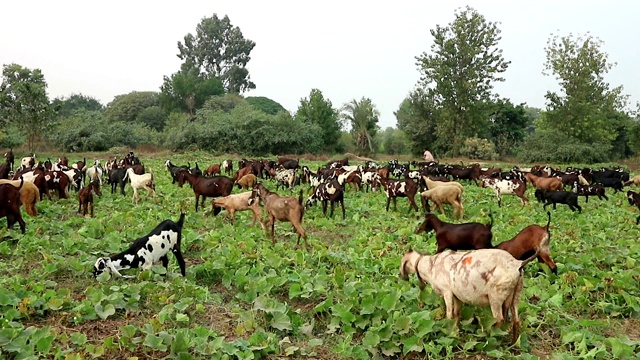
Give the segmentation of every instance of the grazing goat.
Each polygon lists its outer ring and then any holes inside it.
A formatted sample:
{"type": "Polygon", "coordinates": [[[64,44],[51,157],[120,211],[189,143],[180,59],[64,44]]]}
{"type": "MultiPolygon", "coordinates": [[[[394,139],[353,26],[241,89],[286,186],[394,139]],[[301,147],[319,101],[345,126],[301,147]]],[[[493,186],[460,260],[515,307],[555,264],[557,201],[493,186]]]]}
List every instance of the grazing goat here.
{"type": "Polygon", "coordinates": [[[126,175],[127,169],[123,168],[113,168],[108,172],[107,184],[111,184],[111,194],[114,194],[119,184],[121,195],[125,196],[126,175]]]}
{"type": "Polygon", "coordinates": [[[92,180],[87,187],[81,189],[78,193],[79,205],[78,209],[78,213],[82,213],[82,217],[86,216],[88,208],[90,209],[90,216],[94,218],[94,200],[93,196],[94,194],[100,197],[102,194],[100,190],[100,182],[97,180],[92,180]]]}
{"type": "Polygon", "coordinates": [[[441,187],[436,187],[421,193],[421,201],[425,212],[431,212],[429,204],[429,200],[434,202],[436,209],[439,209],[442,214],[444,214],[444,204],[450,204],[454,209],[453,215],[459,214],[458,215],[461,220],[464,214],[464,208],[462,204],[462,191],[460,188],[453,186],[439,186],[441,187]]]}
{"type": "Polygon", "coordinates": [[[557,275],[557,266],[551,257],[550,246],[550,236],[549,227],[551,219],[551,214],[547,211],[548,221],[545,227],[536,224],[530,225],[523,229],[513,238],[498,244],[495,248],[504,250],[508,252],[515,258],[519,260],[524,260],[537,253],[537,258],[539,262],[543,262],[548,265],[552,272],[557,275]]]}
{"type": "Polygon", "coordinates": [[[36,205],[38,201],[40,196],[39,191],[36,185],[30,182],[19,180],[11,180],[1,179],[0,184],[10,184],[19,189],[21,202],[24,206],[27,213],[31,216],[37,216],[37,212],[36,205]]]}
{"type": "Polygon", "coordinates": [[[249,205],[249,200],[253,191],[249,191],[238,194],[233,194],[222,197],[212,199],[212,213],[216,207],[226,209],[225,217],[229,216],[233,225],[235,222],[235,212],[250,210],[253,212],[253,219],[251,226],[255,225],[256,220],[258,220],[263,230],[265,229],[264,225],[261,219],[262,211],[259,200],[249,205]]]}
{"type": "Polygon", "coordinates": [[[94,160],[94,165],[86,169],[85,174],[86,172],[86,177],[88,177],[89,181],[90,182],[94,180],[99,180],[101,186],[102,184],[102,180],[103,170],[100,163],[100,160],[94,160]]]}
{"type": "Polygon", "coordinates": [[[296,177],[296,173],[295,169],[284,169],[286,170],[278,171],[276,174],[276,191],[281,185],[283,188],[286,186],[290,189],[294,188],[294,184],[296,177]]]}
{"type": "Polygon", "coordinates": [[[334,207],[336,202],[339,202],[342,208],[343,221],[345,219],[344,194],[344,187],[340,185],[339,181],[335,180],[329,181],[331,182],[319,184],[312,194],[307,198],[306,207],[311,207],[314,203],[317,200],[321,201],[324,216],[326,216],[328,201],[331,205],[330,217],[333,218],[334,207]]]}
{"type": "Polygon", "coordinates": [[[640,186],[640,175],[633,176],[630,180],[625,182],[624,185],[624,186],[628,186],[633,185],[640,186]]]}
{"type": "Polygon", "coordinates": [[[233,161],[231,160],[224,160],[222,163],[222,167],[225,172],[226,175],[231,175],[233,172],[233,161]]]}
{"type": "Polygon", "coordinates": [[[467,250],[492,248],[492,233],[493,217],[490,211],[489,216],[491,220],[489,224],[483,224],[475,222],[459,224],[445,223],[433,214],[427,214],[425,220],[416,230],[416,234],[423,232],[435,231],[437,244],[437,254],[447,249],[456,250],[467,250]]]}
{"type": "Polygon", "coordinates": [[[93,275],[96,277],[105,271],[110,272],[122,277],[131,278],[134,276],[124,276],[120,274],[120,270],[132,268],[140,268],[144,270],[150,269],[154,263],[161,261],[163,266],[168,270],[168,258],[167,254],[171,251],[175,256],[179,264],[182,276],[186,276],[186,266],[181,251],[181,241],[183,224],[184,224],[185,213],[183,211],[177,223],[171,220],[165,220],[162,222],[148,234],[135,240],[133,244],[125,251],[109,257],[102,257],[97,260],[94,266],[93,275]]]}
{"type": "Polygon", "coordinates": [[[605,188],[601,184],[587,185],[582,185],[575,181],[573,188],[573,192],[577,193],[580,196],[585,196],[585,203],[588,203],[589,196],[596,196],[600,199],[604,198],[605,200],[609,200],[605,193],[605,188]]]}
{"type": "MultiPolygon", "coordinates": [[[[226,196],[230,195],[233,189],[233,181],[229,178],[225,176],[216,176],[209,178],[194,175],[188,172],[181,172],[178,181],[178,186],[182,188],[185,181],[189,183],[193,188],[196,199],[195,206],[195,211],[198,212],[198,205],[200,197],[202,196],[202,205],[204,208],[204,203],[207,197],[213,197],[226,196]]],[[[216,215],[222,210],[217,206],[214,210],[214,215],[216,215]]]]}
{"type": "Polygon", "coordinates": [[[59,199],[65,199],[69,197],[69,190],[71,182],[69,178],[64,172],[60,171],[46,171],[44,174],[44,178],[47,182],[47,186],[49,190],[57,190],[59,199]]]}
{"type": "Polygon", "coordinates": [[[518,314],[518,308],[523,287],[523,267],[537,257],[537,253],[525,260],[518,260],[503,250],[495,249],[481,249],[469,252],[457,252],[449,251],[431,256],[423,255],[415,251],[411,250],[402,257],[400,268],[400,278],[407,280],[409,274],[416,273],[421,291],[425,286],[425,281],[429,283],[435,292],[444,298],[446,309],[446,317],[450,319],[454,318],[458,325],[462,303],[470,304],[478,306],[490,306],[493,316],[496,320],[495,327],[501,327],[502,323],[511,315],[512,337],[512,344],[517,341],[519,334],[520,322],[518,314]]]}
{"type": "Polygon", "coordinates": [[[7,228],[10,230],[17,221],[20,227],[21,233],[24,234],[26,225],[21,215],[20,208],[21,205],[20,192],[24,182],[24,178],[20,178],[20,185],[16,187],[11,184],[0,184],[0,218],[5,217],[7,218],[7,228]]]}
{"type": "Polygon", "coordinates": [[[172,184],[174,184],[178,181],[178,177],[182,170],[187,170],[187,172],[190,168],[190,162],[186,165],[178,166],[173,165],[170,160],[165,161],[165,165],[170,173],[170,174],[172,178],[172,184]]]}
{"type": "Polygon", "coordinates": [[[481,179],[481,185],[483,188],[488,187],[494,190],[495,194],[498,199],[498,204],[500,208],[501,205],[502,195],[514,195],[520,198],[523,206],[530,200],[525,196],[526,188],[526,184],[522,181],[518,179],[506,180],[501,180],[493,178],[487,179],[481,179]]]}
{"type": "MultiPolygon", "coordinates": [[[[627,197],[629,204],[633,206],[634,205],[640,209],[640,194],[637,193],[633,191],[629,190],[628,192],[627,190],[627,197]]],[[[636,220],[636,224],[637,226],[640,222],[640,215],[636,220]]]]}
{"type": "Polygon", "coordinates": [[[624,182],[618,178],[602,178],[598,179],[594,178],[594,180],[592,184],[600,184],[604,187],[614,188],[614,194],[620,191],[623,191],[624,182]]]}
{"type": "Polygon", "coordinates": [[[235,182],[235,184],[239,187],[237,188],[246,189],[251,189],[257,182],[257,177],[253,174],[249,174],[245,175],[240,179],[235,182]]]}
{"type": "Polygon", "coordinates": [[[575,212],[576,208],[581,214],[582,209],[578,203],[578,194],[573,192],[561,191],[550,191],[538,189],[534,193],[536,198],[540,202],[544,202],[543,210],[546,210],[546,206],[553,204],[553,209],[556,210],[556,203],[564,204],[568,205],[571,210],[575,212]]]}
{"type": "Polygon", "coordinates": [[[364,171],[362,175],[362,185],[366,186],[365,190],[367,193],[371,187],[372,192],[373,191],[377,191],[381,184],[380,181],[380,175],[375,171],[364,171]]]}
{"type": "Polygon", "coordinates": [[[394,207],[394,211],[397,211],[397,207],[396,200],[397,197],[406,197],[410,203],[409,212],[413,208],[417,212],[419,211],[418,207],[415,202],[415,196],[418,189],[418,185],[414,181],[410,179],[400,180],[392,180],[381,178],[381,182],[385,187],[385,194],[387,198],[386,210],[388,213],[391,199],[393,199],[394,207]]]}
{"type": "Polygon", "coordinates": [[[221,168],[222,164],[213,164],[205,170],[204,175],[207,176],[221,175],[221,168]]]}
{"type": "Polygon", "coordinates": [[[265,210],[269,217],[270,236],[272,240],[272,244],[275,244],[274,229],[276,219],[277,220],[291,223],[298,234],[298,239],[294,249],[298,248],[301,236],[304,240],[306,248],[308,246],[307,237],[305,232],[301,225],[304,213],[303,199],[302,198],[303,191],[301,190],[298,200],[294,197],[282,197],[277,194],[270,191],[261,183],[257,183],[254,187],[250,198],[248,202],[250,205],[260,200],[264,203],[265,210]]]}
{"type": "Polygon", "coordinates": [[[532,173],[527,173],[526,176],[527,181],[529,181],[533,184],[535,188],[543,190],[555,190],[559,191],[565,189],[561,179],[557,177],[541,177],[537,176],[532,173]]]}
{"type": "Polygon", "coordinates": [[[124,180],[126,181],[128,177],[129,178],[133,191],[133,198],[134,204],[137,204],[139,199],[138,194],[138,189],[147,189],[148,195],[152,194],[155,202],[156,197],[154,176],[150,173],[139,175],[135,174],[133,168],[128,168],[126,172],[124,180]]]}

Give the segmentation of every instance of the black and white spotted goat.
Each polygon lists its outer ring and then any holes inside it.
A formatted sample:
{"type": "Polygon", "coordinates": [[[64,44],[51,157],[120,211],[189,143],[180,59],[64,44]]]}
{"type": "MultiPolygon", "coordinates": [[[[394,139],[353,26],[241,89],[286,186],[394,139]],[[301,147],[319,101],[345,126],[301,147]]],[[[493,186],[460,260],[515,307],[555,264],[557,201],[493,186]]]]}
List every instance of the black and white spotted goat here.
{"type": "Polygon", "coordinates": [[[330,218],[333,217],[335,203],[341,203],[343,221],[345,218],[344,195],[344,187],[340,184],[338,180],[332,180],[327,183],[323,183],[319,184],[312,194],[307,198],[306,207],[311,207],[318,199],[322,204],[323,213],[326,217],[327,206],[329,202],[331,206],[330,218]]]}
{"type": "Polygon", "coordinates": [[[95,262],[93,273],[95,277],[106,271],[111,272],[119,276],[127,278],[132,278],[135,276],[124,276],[118,271],[133,268],[140,268],[147,271],[156,262],[161,261],[164,267],[168,268],[168,253],[173,252],[179,264],[182,276],[186,276],[185,262],[181,252],[181,234],[185,216],[184,211],[177,222],[170,220],[165,220],[161,223],[147,235],[137,239],[127,250],[118,254],[107,257],[101,257],[95,262]]]}

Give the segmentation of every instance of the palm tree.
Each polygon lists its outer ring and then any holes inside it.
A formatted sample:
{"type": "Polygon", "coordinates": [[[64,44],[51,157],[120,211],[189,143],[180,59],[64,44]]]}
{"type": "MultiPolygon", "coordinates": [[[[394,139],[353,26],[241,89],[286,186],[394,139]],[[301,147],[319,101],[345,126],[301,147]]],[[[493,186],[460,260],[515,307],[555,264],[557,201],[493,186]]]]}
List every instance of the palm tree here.
{"type": "Polygon", "coordinates": [[[373,139],[379,129],[378,124],[380,113],[370,99],[363,97],[359,102],[355,99],[343,105],[341,112],[341,118],[345,125],[351,127],[351,134],[361,155],[367,155],[374,152],[373,139]]]}

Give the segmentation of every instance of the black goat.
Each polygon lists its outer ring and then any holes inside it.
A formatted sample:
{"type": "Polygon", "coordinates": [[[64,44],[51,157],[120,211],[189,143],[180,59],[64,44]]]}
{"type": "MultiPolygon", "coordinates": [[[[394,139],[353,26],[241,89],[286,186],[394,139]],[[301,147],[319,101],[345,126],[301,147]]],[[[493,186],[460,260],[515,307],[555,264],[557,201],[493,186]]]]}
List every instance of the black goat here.
{"type": "Polygon", "coordinates": [[[121,193],[123,195],[125,195],[125,186],[127,182],[125,181],[125,177],[127,169],[125,168],[112,168],[108,175],[107,184],[111,184],[111,193],[114,194],[116,190],[118,185],[120,185],[121,193]]]}
{"type": "Polygon", "coordinates": [[[605,193],[605,188],[601,184],[587,185],[582,185],[575,181],[573,187],[573,191],[580,196],[585,196],[586,200],[585,201],[587,204],[589,196],[596,196],[600,199],[604,198],[605,200],[609,200],[605,193]]]}
{"type": "MultiPolygon", "coordinates": [[[[640,209],[640,194],[637,193],[633,191],[629,190],[628,192],[627,190],[627,197],[629,204],[633,206],[634,205],[640,209]]],[[[640,215],[636,220],[636,224],[637,226],[640,222],[640,215]]]]}
{"type": "Polygon", "coordinates": [[[535,192],[535,196],[538,201],[545,203],[543,207],[546,211],[546,206],[553,204],[553,208],[555,211],[557,203],[568,205],[571,210],[574,211],[577,209],[581,213],[582,209],[578,203],[578,194],[573,192],[561,191],[554,191],[537,189],[535,192]]]}

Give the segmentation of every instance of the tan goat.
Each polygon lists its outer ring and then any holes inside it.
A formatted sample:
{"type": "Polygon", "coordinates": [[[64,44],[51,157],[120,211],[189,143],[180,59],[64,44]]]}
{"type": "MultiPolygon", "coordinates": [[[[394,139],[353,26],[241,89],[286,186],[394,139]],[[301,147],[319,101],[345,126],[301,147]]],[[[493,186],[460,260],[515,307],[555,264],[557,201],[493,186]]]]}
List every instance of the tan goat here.
{"type": "Polygon", "coordinates": [[[430,209],[428,201],[431,200],[435,205],[436,209],[439,209],[442,214],[444,214],[444,204],[450,204],[454,209],[453,215],[456,216],[456,212],[461,220],[464,214],[464,208],[462,204],[462,191],[459,187],[453,186],[438,186],[440,187],[435,187],[421,193],[422,204],[425,211],[430,212],[430,209]]]}
{"type": "Polygon", "coordinates": [[[257,182],[257,177],[253,174],[248,174],[246,175],[245,175],[240,179],[235,182],[235,183],[239,188],[244,189],[251,189],[257,182]]]}
{"type": "Polygon", "coordinates": [[[251,226],[255,225],[256,220],[259,220],[261,226],[264,231],[265,228],[261,218],[262,210],[259,201],[256,201],[249,205],[249,198],[251,197],[252,191],[248,191],[242,193],[230,195],[218,198],[214,198],[212,201],[212,212],[215,207],[221,207],[227,210],[224,216],[225,218],[229,215],[233,225],[235,222],[235,212],[250,210],[253,212],[253,219],[251,226]]]}
{"type": "Polygon", "coordinates": [[[0,179],[0,184],[10,184],[19,189],[21,201],[25,208],[25,211],[31,216],[37,216],[37,210],[35,206],[41,196],[39,190],[35,184],[31,182],[24,181],[21,188],[20,187],[21,180],[12,180],[0,179]]]}

